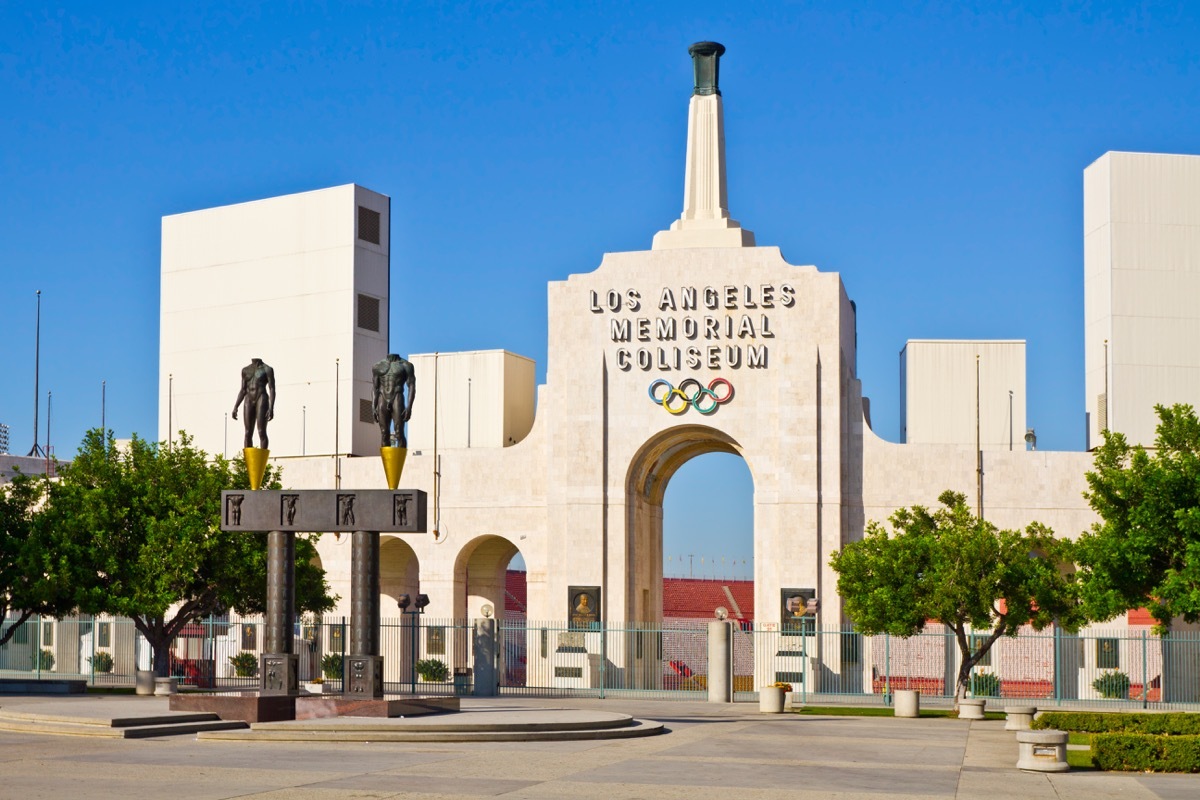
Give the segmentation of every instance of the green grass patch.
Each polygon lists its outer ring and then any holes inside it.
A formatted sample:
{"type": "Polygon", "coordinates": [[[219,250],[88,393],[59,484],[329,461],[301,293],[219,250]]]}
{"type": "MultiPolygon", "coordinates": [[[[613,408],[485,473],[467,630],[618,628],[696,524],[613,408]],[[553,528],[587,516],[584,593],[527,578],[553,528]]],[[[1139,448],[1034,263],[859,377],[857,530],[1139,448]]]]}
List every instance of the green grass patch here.
{"type": "Polygon", "coordinates": [[[1091,741],[1092,735],[1087,733],[1075,732],[1068,732],[1068,744],[1091,746],[1091,741]]]}
{"type": "Polygon", "coordinates": [[[1090,750],[1068,750],[1066,756],[1068,765],[1074,770],[1096,770],[1097,768],[1093,760],[1092,755],[1090,750]]]}

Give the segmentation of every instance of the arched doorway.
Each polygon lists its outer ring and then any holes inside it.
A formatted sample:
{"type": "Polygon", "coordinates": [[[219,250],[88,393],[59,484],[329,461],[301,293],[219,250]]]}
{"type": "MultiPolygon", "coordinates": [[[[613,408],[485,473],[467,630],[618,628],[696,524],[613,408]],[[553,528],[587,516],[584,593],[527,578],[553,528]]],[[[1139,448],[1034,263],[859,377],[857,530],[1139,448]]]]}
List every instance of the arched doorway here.
{"type": "Polygon", "coordinates": [[[474,539],[462,548],[455,562],[455,586],[454,617],[460,619],[475,619],[485,616],[483,612],[484,606],[490,606],[490,615],[502,619],[505,613],[508,576],[510,566],[524,563],[519,558],[519,547],[500,535],[484,535],[474,539]]]}
{"type": "Polygon", "coordinates": [[[418,557],[409,543],[397,536],[382,534],[380,544],[379,566],[380,580],[381,652],[398,655],[385,660],[385,681],[402,683],[414,681],[413,667],[414,658],[422,658],[424,652],[416,616],[402,614],[398,606],[398,600],[403,594],[415,599],[420,590],[420,570],[418,557]]]}

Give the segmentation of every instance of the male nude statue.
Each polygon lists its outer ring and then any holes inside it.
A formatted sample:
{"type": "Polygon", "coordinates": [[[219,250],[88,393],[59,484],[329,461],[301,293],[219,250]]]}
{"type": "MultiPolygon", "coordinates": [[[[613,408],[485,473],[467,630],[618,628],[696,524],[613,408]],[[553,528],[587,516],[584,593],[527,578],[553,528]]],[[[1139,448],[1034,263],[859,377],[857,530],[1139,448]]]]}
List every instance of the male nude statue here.
{"type": "Polygon", "coordinates": [[[393,435],[389,432],[393,422],[395,427],[394,435],[395,446],[403,448],[407,446],[404,425],[410,418],[416,388],[415,369],[411,363],[396,354],[390,354],[372,367],[374,419],[380,427],[382,447],[392,446],[393,435]]]}
{"type": "Polygon", "coordinates": [[[241,387],[234,405],[232,416],[234,420],[238,420],[238,405],[244,403],[245,448],[253,447],[252,431],[257,427],[261,449],[268,449],[267,422],[273,419],[275,400],[275,381],[273,369],[259,358],[253,358],[250,364],[241,370],[241,387]]]}

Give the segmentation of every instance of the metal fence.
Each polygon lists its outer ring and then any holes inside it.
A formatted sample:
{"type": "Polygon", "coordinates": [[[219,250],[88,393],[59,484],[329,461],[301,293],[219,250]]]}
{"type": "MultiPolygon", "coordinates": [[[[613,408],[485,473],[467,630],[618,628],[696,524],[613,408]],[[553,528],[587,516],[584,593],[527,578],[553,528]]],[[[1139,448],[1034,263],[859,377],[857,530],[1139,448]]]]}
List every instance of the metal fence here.
{"type": "MultiPolygon", "coordinates": [[[[579,696],[596,697],[629,696],[700,701],[706,697],[709,671],[708,622],[700,620],[595,625],[580,629],[562,621],[533,621],[508,616],[491,627],[476,621],[433,618],[411,613],[382,620],[380,641],[385,663],[385,690],[390,693],[450,694],[470,692],[484,660],[501,695],[579,696]],[[487,630],[495,630],[493,641],[480,641],[487,630]]],[[[1181,632],[1160,638],[1144,627],[1073,634],[1024,630],[1016,637],[1000,639],[971,675],[969,695],[1068,707],[1076,705],[1171,709],[1200,707],[1200,632],[1181,632]]],[[[759,687],[779,681],[791,684],[796,702],[887,704],[897,689],[917,689],[933,703],[953,697],[961,654],[951,631],[934,625],[914,637],[864,636],[851,627],[733,623],[730,671],[735,700],[755,700],[759,687]]],[[[151,648],[129,619],[74,617],[59,620],[34,618],[23,624],[0,650],[0,677],[83,678],[95,686],[130,686],[137,670],[152,668],[151,648]]],[[[170,671],[184,685],[219,690],[254,689],[263,641],[262,619],[232,615],[190,624],[171,642],[170,671]]],[[[340,691],[341,661],[348,647],[348,617],[303,618],[295,627],[294,651],[299,655],[300,680],[312,691],[340,691]]]]}

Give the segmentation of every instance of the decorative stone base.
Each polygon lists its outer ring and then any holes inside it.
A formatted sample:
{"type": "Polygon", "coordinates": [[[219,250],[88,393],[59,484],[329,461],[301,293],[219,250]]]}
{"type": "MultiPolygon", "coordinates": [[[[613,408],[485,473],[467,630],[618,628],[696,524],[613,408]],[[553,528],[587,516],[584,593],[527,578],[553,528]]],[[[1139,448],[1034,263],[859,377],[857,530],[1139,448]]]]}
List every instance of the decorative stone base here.
{"type": "Polygon", "coordinates": [[[346,679],[347,683],[344,697],[358,699],[373,699],[378,700],[383,698],[383,656],[374,656],[346,655],[345,659],[346,679]]]}
{"type": "Polygon", "coordinates": [[[897,690],[894,694],[894,716],[900,718],[919,718],[920,714],[919,690],[897,690]]]}
{"type": "Polygon", "coordinates": [[[295,719],[300,720],[340,717],[373,717],[384,718],[407,717],[459,711],[459,698],[450,696],[410,697],[391,699],[364,699],[346,696],[305,696],[297,699],[295,706],[295,719]]]}
{"type": "Polygon", "coordinates": [[[267,696],[296,696],[299,692],[299,684],[298,655],[292,654],[271,654],[265,653],[260,655],[260,694],[267,696]]]}
{"type": "Polygon", "coordinates": [[[986,699],[964,699],[959,702],[959,719],[974,720],[981,720],[985,719],[984,711],[986,702],[986,699]]]}
{"type": "Polygon", "coordinates": [[[253,694],[219,694],[189,693],[170,696],[169,707],[171,711],[207,712],[216,714],[223,720],[241,720],[249,723],[294,720],[296,716],[296,698],[282,695],[264,696],[253,694]]]}
{"type": "Polygon", "coordinates": [[[1032,722],[1037,709],[1033,706],[1009,706],[1005,708],[1006,718],[1005,730],[1012,731],[1030,730],[1032,722]]]}

